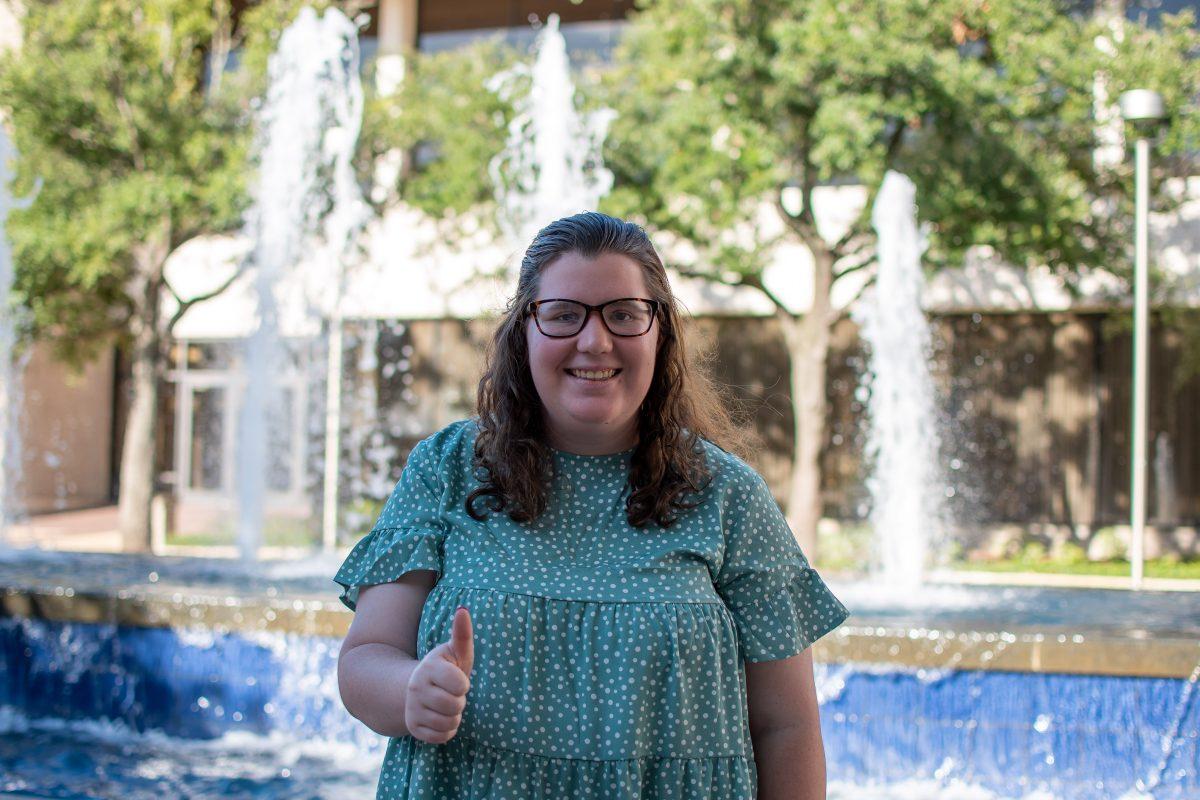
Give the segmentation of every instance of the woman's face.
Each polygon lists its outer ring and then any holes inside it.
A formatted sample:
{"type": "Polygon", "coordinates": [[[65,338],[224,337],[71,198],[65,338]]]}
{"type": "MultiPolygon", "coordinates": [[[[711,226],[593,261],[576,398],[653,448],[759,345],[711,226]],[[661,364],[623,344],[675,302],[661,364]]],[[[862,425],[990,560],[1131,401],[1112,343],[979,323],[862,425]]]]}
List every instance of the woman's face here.
{"type": "MultiPolygon", "coordinates": [[[[637,441],[637,412],[648,391],[653,376],[659,332],[658,319],[644,336],[616,337],[607,330],[597,312],[591,312],[581,332],[570,338],[551,338],[540,333],[532,316],[527,319],[526,333],[532,378],[540,398],[551,447],[581,454],[613,453],[632,447],[637,441]],[[601,376],[584,377],[580,371],[601,372],[601,376]]],[[[594,306],[618,298],[649,298],[642,267],[628,256],[607,253],[590,260],[572,251],[557,258],[542,270],[537,299],[570,299],[594,306]]]]}

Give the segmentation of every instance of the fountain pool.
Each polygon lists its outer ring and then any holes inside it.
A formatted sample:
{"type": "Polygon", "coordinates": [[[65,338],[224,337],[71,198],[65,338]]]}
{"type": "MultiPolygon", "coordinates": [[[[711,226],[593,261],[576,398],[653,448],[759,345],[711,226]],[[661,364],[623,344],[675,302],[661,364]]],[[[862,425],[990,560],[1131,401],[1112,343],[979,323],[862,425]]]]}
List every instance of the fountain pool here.
{"type": "MultiPolygon", "coordinates": [[[[8,551],[0,565],[0,796],[48,798],[357,798],[372,794],[385,742],[346,714],[337,696],[336,652],[350,619],[329,580],[342,560],[337,556],[296,564],[8,551]]],[[[1200,595],[934,586],[897,595],[832,582],[853,613],[849,622],[815,648],[832,798],[846,800],[1153,797],[1165,800],[1200,797],[1200,595]]],[[[491,169],[508,175],[501,203],[511,212],[503,227],[522,240],[547,217],[594,205],[612,178],[600,168],[589,175],[578,155],[599,147],[607,116],[554,118],[545,108],[572,108],[566,64],[554,21],[542,37],[528,104],[520,104],[508,148],[491,169]]],[[[255,218],[262,332],[251,344],[250,363],[271,363],[276,346],[271,301],[278,274],[292,267],[312,220],[304,187],[279,188],[298,163],[316,166],[303,152],[349,150],[356,123],[343,118],[330,142],[324,113],[312,108],[306,137],[284,123],[285,135],[265,137],[281,147],[308,140],[308,151],[265,150],[262,196],[282,201],[277,214],[260,207],[255,218]]],[[[241,455],[243,551],[253,554],[261,526],[268,386],[253,384],[241,424],[257,437],[241,455]]],[[[352,29],[341,19],[341,45],[328,63],[351,84],[338,96],[353,119],[358,95],[352,29]]],[[[336,231],[325,233],[335,260],[346,255],[358,221],[333,214],[336,231]]],[[[306,84],[281,98],[314,99],[306,84]]],[[[900,476],[931,482],[910,469],[900,476]]],[[[903,486],[893,496],[917,498],[903,486]]]]}
{"type": "MultiPolygon", "coordinates": [[[[0,562],[4,612],[0,634],[0,790],[42,797],[225,797],[336,798],[368,795],[381,761],[383,740],[347,715],[338,700],[335,675],[337,649],[350,617],[328,582],[335,558],[250,565],[234,561],[74,554],[70,557],[23,550],[0,562]]],[[[1200,596],[1186,593],[936,586],[902,604],[864,586],[832,583],[854,613],[846,625],[817,645],[817,673],[833,798],[1193,798],[1200,795],[1200,697],[1200,596]]]]}

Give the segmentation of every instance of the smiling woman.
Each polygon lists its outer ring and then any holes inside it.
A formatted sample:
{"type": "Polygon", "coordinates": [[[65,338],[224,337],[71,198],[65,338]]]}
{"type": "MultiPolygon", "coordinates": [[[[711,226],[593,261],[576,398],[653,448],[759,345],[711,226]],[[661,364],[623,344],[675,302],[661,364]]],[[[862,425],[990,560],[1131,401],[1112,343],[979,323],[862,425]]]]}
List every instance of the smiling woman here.
{"type": "Polygon", "coordinates": [[[577,252],[565,253],[543,269],[538,292],[540,298],[572,298],[568,301],[538,299],[526,323],[530,371],[543,408],[547,440],[553,448],[591,456],[632,448],[638,441],[637,413],[649,389],[654,372],[658,333],[653,328],[652,300],[622,300],[643,297],[648,293],[642,267],[630,257],[617,253],[602,253],[591,259],[577,252]],[[595,314],[582,306],[606,306],[602,312],[595,314]]]}
{"type": "Polygon", "coordinates": [[[556,221],[539,232],[523,258],[517,289],[495,334],[478,395],[479,418],[452,425],[418,444],[372,532],[355,547],[336,577],[356,615],[338,658],[341,695],[351,713],[391,739],[380,781],[380,798],[470,797],[501,799],[637,800],[644,797],[737,800],[824,796],[825,769],[809,645],[843,621],[847,612],[809,565],[760,475],[726,449],[733,427],[704,373],[689,361],[677,307],[661,260],[641,227],[591,211],[556,221]]]}
{"type": "Polygon", "coordinates": [[[495,333],[478,396],[480,434],[474,445],[478,465],[487,475],[470,497],[469,507],[486,498],[492,511],[505,511],[516,521],[532,521],[545,509],[553,451],[598,455],[639,447],[631,468],[630,522],[639,527],[652,519],[665,525],[706,478],[705,466],[697,443],[703,439],[733,452],[741,451],[746,434],[735,426],[705,370],[691,360],[682,321],[663,263],[646,233],[637,225],[592,212],[561,219],[539,232],[523,257],[516,291],[495,333]],[[635,329],[621,330],[627,308],[611,299],[648,302],[653,312],[635,329]],[[596,369],[618,370],[608,381],[596,369]],[[549,300],[575,302],[575,307],[550,304],[549,300]]]}

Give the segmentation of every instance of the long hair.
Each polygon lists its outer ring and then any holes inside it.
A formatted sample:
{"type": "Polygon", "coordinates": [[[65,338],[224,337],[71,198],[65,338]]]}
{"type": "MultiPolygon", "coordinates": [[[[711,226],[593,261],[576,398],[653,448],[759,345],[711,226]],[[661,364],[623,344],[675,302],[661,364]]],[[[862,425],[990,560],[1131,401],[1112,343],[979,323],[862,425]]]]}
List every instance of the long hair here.
{"type": "Polygon", "coordinates": [[[743,439],[703,365],[690,361],[679,310],[662,262],[645,231],[640,226],[596,212],[587,212],[557,220],[540,230],[522,257],[517,287],[492,338],[477,395],[479,428],[474,448],[474,470],[482,484],[466,498],[466,511],[477,520],[487,516],[475,506],[482,499],[488,511],[505,512],[517,523],[535,520],[545,511],[553,461],[544,426],[543,408],[532,378],[526,335],[527,305],[536,298],[542,271],[559,257],[572,252],[591,260],[603,254],[621,254],[641,265],[650,297],[659,302],[659,338],[652,381],[638,412],[638,441],[632,455],[626,508],[629,524],[641,528],[651,520],[664,527],[676,520],[678,511],[694,507],[693,495],[702,490],[710,477],[699,441],[701,437],[727,449],[739,450],[743,439]]]}

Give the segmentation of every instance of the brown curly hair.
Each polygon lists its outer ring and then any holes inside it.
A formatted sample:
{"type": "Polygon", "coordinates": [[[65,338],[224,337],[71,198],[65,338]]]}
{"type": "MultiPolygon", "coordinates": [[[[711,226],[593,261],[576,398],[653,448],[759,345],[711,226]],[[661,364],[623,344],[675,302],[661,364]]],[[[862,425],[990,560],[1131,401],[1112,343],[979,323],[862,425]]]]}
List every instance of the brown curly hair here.
{"type": "Polygon", "coordinates": [[[553,461],[546,439],[542,406],[530,370],[526,331],[527,307],[537,296],[541,273],[560,256],[573,252],[591,260],[604,253],[627,256],[642,267],[650,297],[658,301],[659,339],[651,385],[638,411],[638,441],[632,456],[626,510],[630,525],[641,528],[651,520],[664,527],[676,520],[677,512],[695,506],[688,496],[701,491],[710,477],[699,441],[701,437],[727,449],[740,451],[745,434],[733,421],[705,366],[689,359],[680,313],[662,262],[645,231],[635,224],[596,212],[587,212],[557,220],[541,230],[523,255],[515,294],[509,301],[489,347],[485,369],[477,390],[478,433],[474,447],[474,467],[481,484],[466,499],[466,511],[481,521],[487,514],[476,509],[476,501],[487,497],[486,511],[506,511],[515,522],[530,522],[545,511],[553,461]]]}

